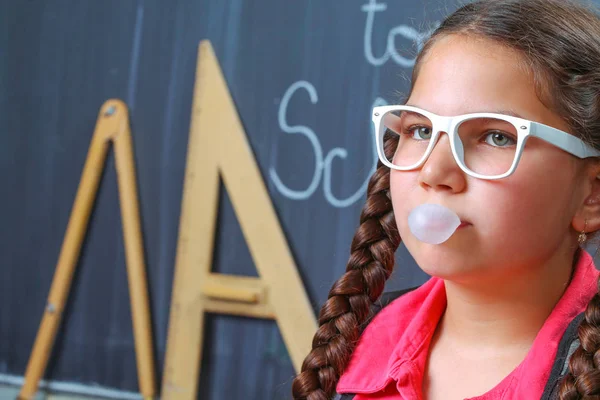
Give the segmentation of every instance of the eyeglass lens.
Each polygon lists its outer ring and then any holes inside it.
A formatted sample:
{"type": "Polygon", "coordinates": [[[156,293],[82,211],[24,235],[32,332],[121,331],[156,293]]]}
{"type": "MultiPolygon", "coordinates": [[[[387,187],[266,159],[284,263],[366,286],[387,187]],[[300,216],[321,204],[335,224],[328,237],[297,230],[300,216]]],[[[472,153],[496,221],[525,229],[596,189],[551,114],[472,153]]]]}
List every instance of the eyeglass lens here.
{"type": "MultiPolygon", "coordinates": [[[[500,175],[508,172],[512,165],[516,156],[517,142],[518,135],[515,126],[510,122],[501,119],[489,118],[473,118],[461,122],[456,129],[464,151],[464,166],[475,173],[486,176],[500,175]]],[[[420,161],[427,150],[435,128],[428,117],[418,112],[402,110],[388,111],[382,118],[385,129],[384,143],[387,150],[386,158],[393,164],[399,167],[411,167],[420,161]]]]}

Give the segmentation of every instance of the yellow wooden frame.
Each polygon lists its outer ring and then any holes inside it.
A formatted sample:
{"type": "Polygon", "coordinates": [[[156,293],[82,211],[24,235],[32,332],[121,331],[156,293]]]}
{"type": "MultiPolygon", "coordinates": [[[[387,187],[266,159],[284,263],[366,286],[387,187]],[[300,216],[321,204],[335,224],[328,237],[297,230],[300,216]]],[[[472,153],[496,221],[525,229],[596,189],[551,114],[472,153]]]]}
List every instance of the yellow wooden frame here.
{"type": "Polygon", "coordinates": [[[24,383],[18,398],[31,400],[35,395],[41,378],[45,372],[68,295],[93,206],[109,147],[112,141],[114,147],[122,220],[134,335],[138,376],[141,394],[147,399],[155,398],[155,371],[148,295],[139,212],[135,169],[127,106],[120,100],[113,99],[108,101],[101,107],[73,207],[71,213],[45,310],[26,370],[24,383]]]}
{"type": "Polygon", "coordinates": [[[203,336],[204,313],[208,312],[276,319],[295,368],[299,370],[304,358],[311,348],[311,340],[317,328],[314,314],[272,203],[210,42],[201,41],[199,48],[181,216],[162,391],[162,400],[196,400],[203,336]],[[226,275],[211,272],[218,203],[219,177],[223,179],[260,278],[226,275]]]}

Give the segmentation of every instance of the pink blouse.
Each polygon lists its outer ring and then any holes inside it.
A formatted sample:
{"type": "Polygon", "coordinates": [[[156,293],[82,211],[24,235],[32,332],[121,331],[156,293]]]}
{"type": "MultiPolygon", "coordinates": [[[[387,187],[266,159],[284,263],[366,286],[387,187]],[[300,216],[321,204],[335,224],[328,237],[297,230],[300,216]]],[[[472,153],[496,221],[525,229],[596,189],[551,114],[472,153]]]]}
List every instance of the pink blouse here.
{"type": "MultiPolygon", "coordinates": [[[[365,330],[359,341],[348,366],[337,385],[337,393],[356,393],[354,400],[378,399],[383,400],[396,400],[400,399],[415,400],[422,399],[421,386],[431,339],[446,306],[445,286],[442,279],[432,278],[419,288],[400,297],[381,310],[365,330]]],[[[497,385],[485,394],[467,400],[540,399],[549,376],[561,338],[570,322],[580,313],[584,311],[588,303],[597,291],[598,272],[590,255],[582,250],[570,284],[537,335],[530,350],[522,363],[497,385]]]]}

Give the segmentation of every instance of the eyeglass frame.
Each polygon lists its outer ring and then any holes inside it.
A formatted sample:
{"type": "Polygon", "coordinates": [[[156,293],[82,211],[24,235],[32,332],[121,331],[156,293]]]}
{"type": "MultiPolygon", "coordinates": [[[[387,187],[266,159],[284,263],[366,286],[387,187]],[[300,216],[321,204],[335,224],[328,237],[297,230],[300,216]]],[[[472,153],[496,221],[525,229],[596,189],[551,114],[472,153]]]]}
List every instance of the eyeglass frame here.
{"type": "Polygon", "coordinates": [[[486,180],[495,180],[507,177],[514,173],[522,155],[524,147],[529,137],[537,137],[568,153],[580,158],[600,157],[600,151],[587,144],[573,135],[566,132],[541,123],[509,115],[494,113],[473,113],[454,116],[441,116],[413,106],[400,105],[374,106],[372,114],[373,119],[377,152],[380,160],[383,164],[392,169],[402,171],[414,170],[422,166],[430,156],[440,136],[441,132],[445,132],[449,138],[453,156],[459,167],[467,174],[473,177],[486,180]],[[464,151],[457,127],[462,123],[475,118],[490,118],[502,120],[510,123],[514,126],[517,133],[517,146],[514,160],[512,165],[506,173],[492,176],[482,175],[470,170],[466,165],[464,158],[464,151]],[[396,166],[387,159],[384,152],[384,145],[383,140],[386,130],[385,124],[381,123],[384,116],[390,111],[406,111],[419,113],[428,118],[431,122],[432,135],[427,148],[424,154],[419,161],[412,165],[405,167],[396,166]],[[460,155],[456,149],[461,149],[460,155]]]}

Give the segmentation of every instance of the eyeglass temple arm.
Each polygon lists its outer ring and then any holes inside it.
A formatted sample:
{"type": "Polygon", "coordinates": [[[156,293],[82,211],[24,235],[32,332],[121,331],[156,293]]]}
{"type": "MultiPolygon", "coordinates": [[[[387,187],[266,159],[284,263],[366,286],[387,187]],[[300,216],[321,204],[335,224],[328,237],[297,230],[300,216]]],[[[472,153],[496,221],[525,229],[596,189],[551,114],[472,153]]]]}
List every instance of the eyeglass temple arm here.
{"type": "Polygon", "coordinates": [[[537,137],[562,149],[563,150],[580,158],[596,157],[600,157],[600,151],[595,149],[578,138],[561,130],[539,123],[532,122],[530,128],[530,135],[537,137]]]}

